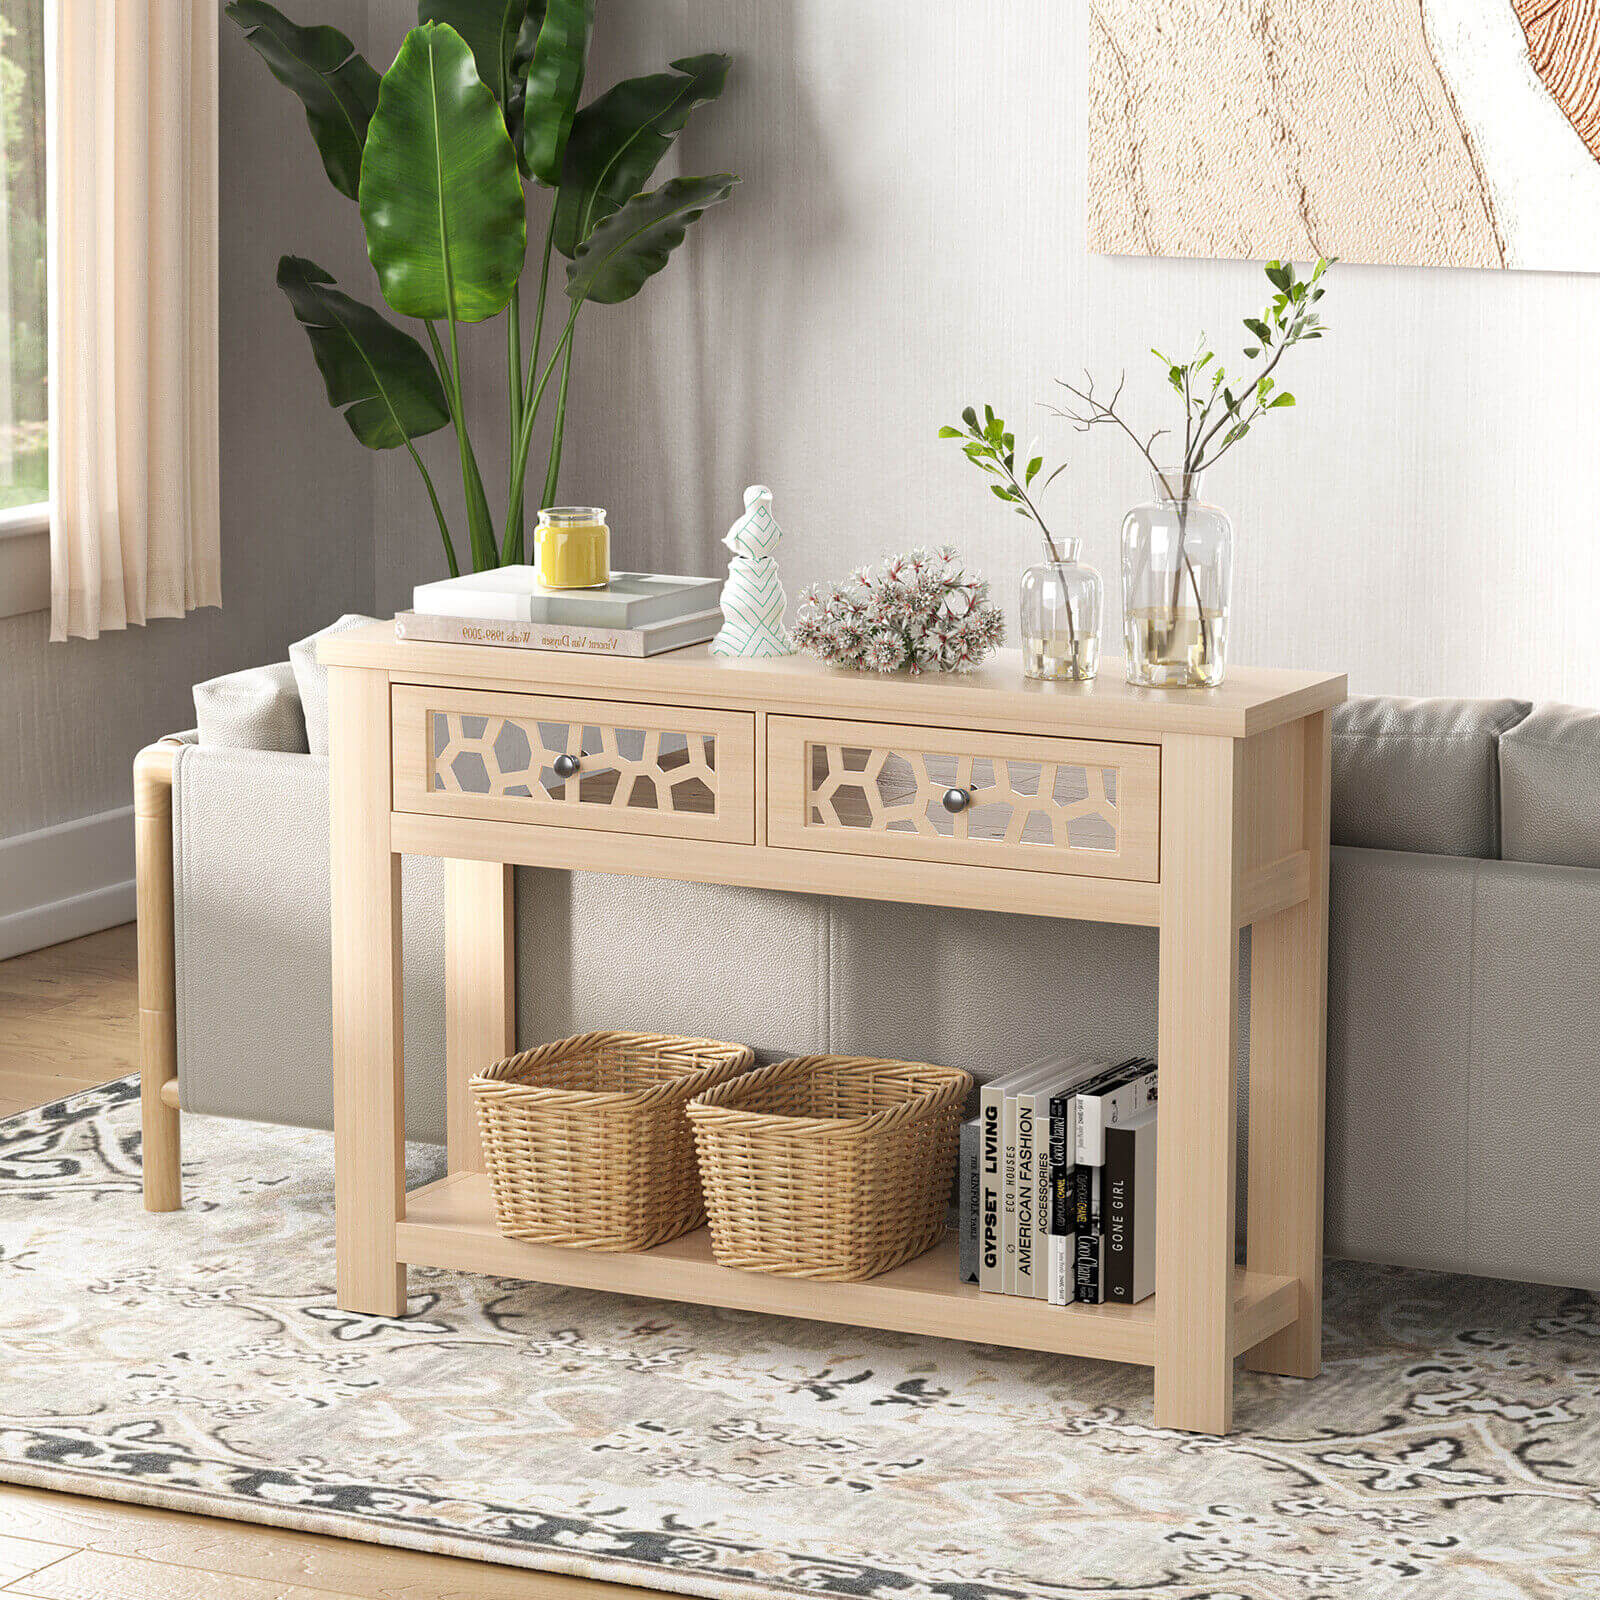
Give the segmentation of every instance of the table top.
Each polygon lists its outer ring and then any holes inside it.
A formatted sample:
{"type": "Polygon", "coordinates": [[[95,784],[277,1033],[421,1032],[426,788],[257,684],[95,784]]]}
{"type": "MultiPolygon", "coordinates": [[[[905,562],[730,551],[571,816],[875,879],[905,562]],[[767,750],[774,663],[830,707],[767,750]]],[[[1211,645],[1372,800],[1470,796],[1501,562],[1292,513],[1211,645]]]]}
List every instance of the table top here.
{"type": "Polygon", "coordinates": [[[1104,660],[1099,677],[1086,685],[1025,679],[1018,651],[1001,651],[972,673],[876,674],[846,671],[804,655],[765,659],[714,657],[703,644],[644,658],[400,640],[391,622],[377,622],[327,637],[319,643],[319,658],[325,665],[384,670],[396,681],[454,681],[530,693],[597,693],[658,701],[680,695],[701,703],[894,720],[900,716],[961,726],[1023,726],[1029,728],[1195,734],[1242,738],[1333,706],[1347,697],[1344,674],[1230,666],[1225,683],[1216,689],[1156,690],[1127,685],[1120,660],[1104,660]]]}

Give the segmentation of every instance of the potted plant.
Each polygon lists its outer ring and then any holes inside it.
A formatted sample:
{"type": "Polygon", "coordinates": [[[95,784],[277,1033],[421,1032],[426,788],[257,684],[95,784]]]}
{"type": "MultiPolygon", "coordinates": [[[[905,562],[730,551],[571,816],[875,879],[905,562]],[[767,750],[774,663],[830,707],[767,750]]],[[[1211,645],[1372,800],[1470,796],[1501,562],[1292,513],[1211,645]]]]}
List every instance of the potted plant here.
{"type": "Polygon", "coordinates": [[[278,80],[299,96],[328,178],[356,204],[381,294],[392,311],[421,322],[428,344],[339,288],[330,274],[304,257],[282,256],[276,278],[308,336],[329,397],[361,444],[376,450],[406,449],[422,478],[453,576],[460,571],[457,550],[435,484],[414,442],[448,425],[455,431],[471,566],[476,571],[522,560],[526,478],[533,428],[559,366],[552,434],[541,505],[555,499],[563,448],[575,326],[584,305],[626,302],[660,271],[703,211],[729,197],[738,178],[731,174],[671,179],[648,193],[645,187],[695,107],[721,94],[731,62],[711,53],[675,61],[666,72],[621,81],[581,108],[595,0],[419,0],[418,17],[389,69],[380,75],[336,28],[296,26],[265,0],[235,0],[224,8],[278,80]],[[504,316],[506,327],[506,385],[511,468],[498,530],[465,414],[459,326],[504,316]],[[529,187],[548,190],[529,341],[522,322],[529,187]],[[550,291],[554,256],[565,258],[564,308],[553,312],[550,291]]]}

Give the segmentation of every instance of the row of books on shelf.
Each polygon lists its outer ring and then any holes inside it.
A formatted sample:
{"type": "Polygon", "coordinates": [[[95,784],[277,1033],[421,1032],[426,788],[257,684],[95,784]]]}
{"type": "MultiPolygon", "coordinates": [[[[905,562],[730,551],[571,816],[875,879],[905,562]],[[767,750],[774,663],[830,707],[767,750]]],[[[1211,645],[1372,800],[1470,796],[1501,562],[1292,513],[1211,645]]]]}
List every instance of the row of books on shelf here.
{"type": "Polygon", "coordinates": [[[959,1268],[961,1279],[986,1291],[1067,1304],[1140,1301],[1153,1293],[1157,1080],[1156,1062],[1140,1055],[1115,1063],[1055,1056],[992,1079],[980,1092],[979,1115],[962,1126],[958,1175],[959,1268]]]}

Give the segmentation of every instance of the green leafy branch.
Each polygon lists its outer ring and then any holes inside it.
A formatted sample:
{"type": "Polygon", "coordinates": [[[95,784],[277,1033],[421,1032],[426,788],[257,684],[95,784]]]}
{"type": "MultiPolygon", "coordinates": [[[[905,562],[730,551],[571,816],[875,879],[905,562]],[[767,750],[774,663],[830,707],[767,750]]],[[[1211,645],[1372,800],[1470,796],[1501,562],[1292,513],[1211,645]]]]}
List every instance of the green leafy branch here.
{"type": "MultiPolygon", "coordinates": [[[[1321,258],[1306,278],[1299,277],[1293,262],[1271,261],[1264,271],[1275,292],[1260,315],[1242,319],[1253,342],[1243,348],[1244,359],[1258,363],[1260,369],[1232,380],[1202,333],[1193,354],[1182,363],[1152,349],[1167,370],[1167,382],[1184,403],[1184,443],[1180,469],[1188,481],[1217,462],[1242,440],[1267,412],[1295,405],[1293,393],[1278,389],[1273,375],[1287,352],[1299,344],[1320,339],[1326,330],[1315,308],[1325,291],[1321,281],[1334,258],[1321,258]]],[[[1141,436],[1121,411],[1122,381],[1109,398],[1101,398],[1094,378],[1086,372],[1082,387],[1057,379],[1071,401],[1051,410],[1084,433],[1107,424],[1127,436],[1176,502],[1187,500],[1188,483],[1173,485],[1153,454],[1154,443],[1171,432],[1165,429],[1141,436]]]]}
{"type": "Polygon", "coordinates": [[[1209,630],[1198,580],[1186,544],[1189,510],[1198,475],[1227,455],[1269,411],[1295,406],[1294,394],[1278,388],[1274,374],[1289,349],[1321,338],[1326,331],[1316,308],[1325,291],[1322,281],[1334,258],[1319,258],[1308,277],[1299,276],[1293,262],[1269,261],[1264,271],[1274,292],[1261,314],[1242,319],[1252,342],[1242,347],[1245,360],[1259,364],[1256,370],[1232,380],[1203,333],[1189,359],[1180,363],[1156,350],[1151,351],[1166,368],[1168,383],[1184,404],[1184,442],[1178,483],[1155,458],[1154,445],[1171,431],[1160,428],[1146,435],[1139,433],[1122,412],[1123,377],[1108,398],[1101,396],[1093,376],[1086,371],[1082,387],[1057,379],[1070,403],[1050,409],[1085,433],[1107,425],[1130,440],[1178,509],[1180,565],[1174,572],[1171,610],[1177,613],[1183,577],[1186,573],[1194,593],[1202,638],[1209,653],[1209,630]]]}
{"type": "MultiPolygon", "coordinates": [[[[1044,542],[1047,558],[1065,584],[1062,552],[1030,491],[1045,464],[1042,456],[1034,453],[1038,444],[1030,445],[1020,479],[1018,475],[1015,437],[987,403],[981,424],[974,407],[968,406],[962,413],[962,428],[948,425],[939,428],[939,438],[960,440],[967,459],[994,480],[990,485],[990,492],[1036,526],[1044,542]]],[[[1041,497],[1066,468],[1065,461],[1048,474],[1038,492],[1041,497]]],[[[1077,641],[1070,605],[1065,608],[1069,633],[1075,650],[1077,641]]]]}

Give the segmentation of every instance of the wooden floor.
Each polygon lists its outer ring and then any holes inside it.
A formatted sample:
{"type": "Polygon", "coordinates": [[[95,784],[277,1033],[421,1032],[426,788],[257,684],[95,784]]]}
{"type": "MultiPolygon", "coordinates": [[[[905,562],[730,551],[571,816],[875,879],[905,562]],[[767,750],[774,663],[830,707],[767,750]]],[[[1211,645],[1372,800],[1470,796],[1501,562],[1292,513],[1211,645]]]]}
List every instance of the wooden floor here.
{"type": "MultiPolygon", "coordinates": [[[[381,1600],[625,1600],[654,1592],[421,1554],[253,1525],[0,1485],[0,1596],[31,1596],[38,1600],[381,1600]]],[[[135,931],[131,925],[0,963],[0,1117],[137,1070],[135,931]]]]}

